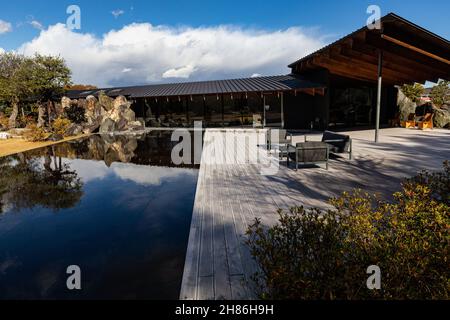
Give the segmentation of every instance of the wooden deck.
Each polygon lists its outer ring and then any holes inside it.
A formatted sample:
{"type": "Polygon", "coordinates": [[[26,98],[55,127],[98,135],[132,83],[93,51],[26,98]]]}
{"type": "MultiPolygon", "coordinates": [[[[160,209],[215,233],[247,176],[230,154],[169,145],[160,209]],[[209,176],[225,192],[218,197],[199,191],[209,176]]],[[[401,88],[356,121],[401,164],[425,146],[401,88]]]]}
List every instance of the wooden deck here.
{"type": "MultiPolygon", "coordinates": [[[[251,130],[206,130],[204,144],[183,277],[180,299],[250,299],[255,298],[251,285],[250,277],[257,268],[244,242],[246,228],[258,216],[264,224],[271,225],[277,222],[277,208],[287,209],[295,205],[311,206],[325,208],[330,197],[339,195],[342,191],[360,188],[389,199],[393,191],[398,190],[402,179],[413,175],[421,169],[440,169],[443,161],[450,158],[450,130],[421,131],[412,129],[382,129],[379,144],[373,144],[374,130],[349,132],[353,140],[354,159],[349,161],[345,155],[331,160],[329,170],[315,167],[295,170],[286,167],[286,162],[280,162],[278,172],[273,175],[261,175],[261,167],[269,162],[277,164],[276,158],[267,154],[262,148],[248,148],[252,143],[244,143],[246,137],[255,142],[258,137],[263,144],[264,132],[251,130]],[[235,154],[247,153],[254,158],[258,158],[258,163],[243,158],[233,162],[217,163],[216,159],[221,157],[223,151],[223,158],[233,159],[235,154]],[[235,138],[239,143],[232,143],[235,138]]],[[[296,135],[293,142],[303,141],[303,135],[296,135]]]]}

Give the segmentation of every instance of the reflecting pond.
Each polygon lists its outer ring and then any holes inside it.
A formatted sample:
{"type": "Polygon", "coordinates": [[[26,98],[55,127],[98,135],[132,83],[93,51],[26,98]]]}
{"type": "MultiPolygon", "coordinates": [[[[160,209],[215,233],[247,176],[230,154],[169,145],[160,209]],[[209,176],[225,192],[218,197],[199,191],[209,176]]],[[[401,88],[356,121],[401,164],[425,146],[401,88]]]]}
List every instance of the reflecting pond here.
{"type": "Polygon", "coordinates": [[[135,137],[125,136],[91,136],[87,138],[18,154],[0,159],[0,299],[177,299],[180,288],[199,167],[192,165],[175,166],[171,161],[171,149],[177,143],[171,141],[171,132],[157,131],[135,137]],[[68,290],[66,283],[69,276],[66,272],[69,265],[78,265],[81,270],[81,290],[68,290]]]}

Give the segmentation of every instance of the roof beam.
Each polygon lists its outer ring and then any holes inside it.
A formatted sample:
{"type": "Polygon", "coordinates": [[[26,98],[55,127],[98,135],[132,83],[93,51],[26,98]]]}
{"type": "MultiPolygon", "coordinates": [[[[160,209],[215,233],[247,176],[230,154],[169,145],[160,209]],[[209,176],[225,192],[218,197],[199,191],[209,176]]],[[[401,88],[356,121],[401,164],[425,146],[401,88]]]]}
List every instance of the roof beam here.
{"type": "MultiPolygon", "coordinates": [[[[402,52],[395,51],[384,48],[384,61],[389,61],[396,65],[404,66],[409,69],[427,75],[426,80],[432,81],[438,77],[443,77],[446,71],[442,69],[438,69],[431,65],[422,63],[420,61],[414,60],[408,57],[402,52]]],[[[348,43],[351,47],[352,51],[369,55],[376,56],[378,50],[376,46],[366,43],[362,43],[356,40],[354,40],[348,43]]]]}
{"type": "MultiPolygon", "coordinates": [[[[419,80],[422,81],[433,79],[433,76],[428,69],[428,71],[413,69],[407,67],[401,63],[396,63],[383,59],[383,69],[391,70],[393,72],[400,73],[408,76],[408,78],[415,78],[415,81],[419,80]]],[[[351,58],[357,59],[377,66],[378,61],[377,57],[371,54],[354,50],[350,46],[346,45],[342,45],[340,50],[340,54],[346,57],[351,58]]]]}
{"type": "MultiPolygon", "coordinates": [[[[345,77],[357,79],[365,79],[366,81],[375,82],[377,81],[377,73],[357,65],[353,65],[350,67],[344,65],[329,58],[321,57],[313,57],[313,63],[317,65],[328,69],[332,73],[339,74],[345,77]]],[[[396,77],[391,74],[384,76],[385,82],[392,84],[403,84],[405,80],[399,77],[396,77]]]]}
{"type": "MultiPolygon", "coordinates": [[[[336,61],[336,63],[345,64],[351,69],[355,68],[355,67],[377,75],[378,73],[378,63],[376,64],[371,63],[356,59],[349,58],[339,54],[331,53],[329,58],[333,61],[336,61]]],[[[402,82],[397,84],[412,83],[417,80],[417,76],[415,80],[411,81],[411,78],[407,76],[405,77],[403,73],[398,72],[388,68],[383,67],[383,73],[384,77],[389,77],[393,79],[398,79],[402,82]]]]}
{"type": "Polygon", "coordinates": [[[414,46],[406,43],[402,41],[389,36],[382,33],[381,38],[383,39],[391,42],[408,49],[417,52],[426,56],[450,65],[450,60],[444,58],[414,46]]]}

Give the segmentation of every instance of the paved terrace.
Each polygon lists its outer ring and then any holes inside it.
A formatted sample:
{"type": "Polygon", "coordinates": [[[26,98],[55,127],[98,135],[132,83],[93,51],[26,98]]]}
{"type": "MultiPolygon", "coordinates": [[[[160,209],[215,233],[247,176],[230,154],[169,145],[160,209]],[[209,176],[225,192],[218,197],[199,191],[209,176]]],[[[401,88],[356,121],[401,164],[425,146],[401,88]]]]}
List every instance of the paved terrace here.
{"type": "MultiPolygon", "coordinates": [[[[233,164],[216,164],[211,161],[222,149],[228,157],[233,155],[233,149],[242,154],[248,150],[248,144],[239,143],[235,147],[229,139],[225,139],[225,131],[207,129],[204,139],[205,148],[203,152],[192,219],[180,299],[255,299],[249,280],[256,267],[244,242],[246,227],[257,217],[261,218],[263,223],[270,225],[277,221],[277,208],[286,209],[295,205],[313,206],[325,208],[329,197],[340,195],[342,191],[360,188],[380,195],[386,199],[390,199],[393,192],[398,189],[403,178],[412,176],[421,169],[440,169],[443,161],[450,158],[450,130],[421,131],[412,129],[395,128],[382,130],[378,145],[373,142],[374,130],[348,132],[353,139],[354,159],[349,161],[347,155],[331,159],[329,171],[317,167],[295,170],[286,167],[285,162],[280,162],[279,172],[274,175],[261,175],[261,165],[244,161],[237,161],[233,164]]],[[[263,130],[231,130],[237,139],[246,136],[259,137],[263,142],[264,136],[263,130]]],[[[253,152],[258,154],[260,162],[268,161],[267,152],[261,149],[253,152]]],[[[305,140],[302,134],[293,138],[294,143],[305,140]]],[[[320,140],[321,135],[313,137],[320,140]]]]}

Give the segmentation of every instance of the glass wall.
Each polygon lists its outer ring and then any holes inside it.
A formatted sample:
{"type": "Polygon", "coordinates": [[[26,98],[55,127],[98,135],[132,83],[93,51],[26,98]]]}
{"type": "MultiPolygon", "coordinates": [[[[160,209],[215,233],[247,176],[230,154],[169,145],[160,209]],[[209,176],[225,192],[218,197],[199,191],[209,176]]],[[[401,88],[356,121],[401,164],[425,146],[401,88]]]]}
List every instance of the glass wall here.
{"type": "MultiPolygon", "coordinates": [[[[263,109],[263,99],[260,93],[234,94],[199,96],[173,98],[158,98],[138,99],[132,108],[139,110],[139,114],[145,115],[146,126],[150,127],[192,127],[195,121],[202,121],[204,127],[243,127],[262,126],[264,114],[263,109]]],[[[266,105],[270,106],[266,113],[267,126],[281,126],[280,99],[275,93],[274,95],[266,95],[266,105]]]]}

